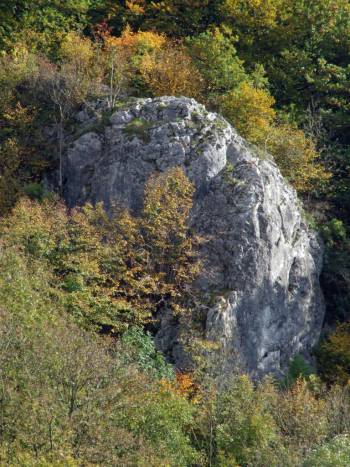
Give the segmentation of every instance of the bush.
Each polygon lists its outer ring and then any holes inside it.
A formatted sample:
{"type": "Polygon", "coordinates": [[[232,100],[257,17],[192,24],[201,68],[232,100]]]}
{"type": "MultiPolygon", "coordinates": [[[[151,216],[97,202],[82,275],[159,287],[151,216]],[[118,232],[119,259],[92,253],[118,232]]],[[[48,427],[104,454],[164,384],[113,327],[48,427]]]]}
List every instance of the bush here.
{"type": "Polygon", "coordinates": [[[0,423],[2,447],[6,447],[5,459],[12,465],[29,465],[33,458],[40,459],[46,465],[96,465],[160,465],[165,461],[171,465],[191,465],[197,455],[191,446],[187,430],[192,423],[192,408],[186,400],[172,392],[163,390],[148,376],[139,372],[133,363],[123,366],[119,348],[111,343],[79,329],[63,316],[56,316],[53,322],[36,322],[28,326],[10,313],[2,312],[0,316],[0,362],[2,371],[0,376],[1,404],[1,418],[0,423]]]}
{"type": "Polygon", "coordinates": [[[145,205],[141,217],[134,218],[127,211],[117,208],[110,219],[100,203],[95,207],[88,205],[68,212],[64,205],[48,199],[40,203],[22,199],[13,210],[11,214],[0,222],[0,239],[8,252],[23,253],[22,263],[48,270],[48,288],[58,296],[63,307],[81,324],[88,327],[97,327],[104,332],[121,333],[130,326],[146,324],[158,310],[158,303],[166,304],[175,313],[186,313],[191,303],[191,285],[199,271],[200,265],[196,252],[198,240],[190,231],[187,221],[192,205],[193,187],[181,169],[173,169],[166,173],[151,177],[145,188],[145,205]]]}
{"type": "Polygon", "coordinates": [[[170,380],[174,378],[174,372],[172,366],[166,363],[164,356],[156,350],[153,339],[148,331],[146,333],[139,327],[134,327],[124,333],[121,341],[127,348],[132,361],[137,363],[141,371],[143,371],[149,375],[151,375],[156,378],[164,379],[168,379],[170,380]]]}
{"type": "Polygon", "coordinates": [[[224,466],[247,465],[261,466],[270,465],[278,465],[282,447],[276,424],[268,408],[265,391],[267,387],[261,386],[255,389],[252,383],[246,376],[234,379],[226,390],[218,397],[217,410],[216,442],[219,464],[224,466]]]}
{"type": "Polygon", "coordinates": [[[317,352],[319,368],[322,376],[326,381],[331,383],[348,384],[350,380],[350,323],[346,322],[338,325],[334,332],[331,333],[328,338],[321,343],[317,352]]]}
{"type": "Polygon", "coordinates": [[[316,449],[308,455],[307,459],[303,462],[303,467],[348,467],[349,463],[350,455],[350,442],[349,435],[342,435],[335,438],[327,443],[316,449]]]}
{"type": "Polygon", "coordinates": [[[140,72],[146,84],[154,96],[161,96],[165,95],[178,96],[185,96],[200,99],[203,87],[202,78],[200,74],[193,64],[191,59],[184,47],[174,44],[169,44],[168,46],[152,53],[144,56],[140,65],[140,72]]]}
{"type": "Polygon", "coordinates": [[[280,392],[277,398],[271,402],[273,402],[272,406],[273,416],[279,430],[283,436],[286,444],[291,452],[295,452],[301,456],[314,446],[322,443],[326,438],[328,431],[328,423],[326,406],[326,402],[314,394],[307,381],[299,378],[293,387],[285,391],[280,392]]]}
{"type": "Polygon", "coordinates": [[[251,142],[264,144],[266,138],[267,139],[269,130],[275,116],[275,112],[273,108],[274,101],[273,97],[264,90],[256,88],[246,82],[242,82],[238,87],[226,94],[219,100],[220,108],[224,115],[241,134],[251,142]]]}
{"type": "Polygon", "coordinates": [[[312,373],[311,369],[309,365],[301,355],[297,355],[292,358],[289,364],[288,372],[285,378],[280,383],[282,388],[290,388],[296,383],[299,378],[307,379],[312,373]]]}

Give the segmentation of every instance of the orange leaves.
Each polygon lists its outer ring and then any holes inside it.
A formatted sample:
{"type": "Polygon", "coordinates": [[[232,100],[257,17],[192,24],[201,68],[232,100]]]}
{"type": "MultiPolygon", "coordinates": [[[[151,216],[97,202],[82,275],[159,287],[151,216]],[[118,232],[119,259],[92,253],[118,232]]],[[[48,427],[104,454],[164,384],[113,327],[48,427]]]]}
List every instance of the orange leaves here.
{"type": "Polygon", "coordinates": [[[176,391],[179,395],[195,402],[197,399],[199,388],[198,384],[194,381],[192,373],[176,372],[176,391]]]}
{"type": "Polygon", "coordinates": [[[143,58],[156,50],[160,49],[166,43],[166,39],[163,35],[151,32],[140,32],[134,33],[128,26],[119,37],[110,36],[108,31],[102,35],[104,42],[103,53],[104,65],[106,72],[105,80],[109,87],[109,106],[113,108],[120,93],[127,89],[134,88],[134,93],[136,88],[143,84],[140,74],[140,64],[143,58]]]}
{"type": "Polygon", "coordinates": [[[184,47],[177,43],[171,43],[164,34],[161,34],[150,31],[145,31],[133,32],[128,26],[119,37],[105,36],[105,45],[108,50],[115,49],[119,55],[129,62],[134,74],[140,74],[146,85],[153,94],[157,96],[162,95],[184,95],[194,97],[199,97],[203,86],[201,77],[198,71],[194,66],[190,57],[187,53],[184,47]]]}
{"type": "Polygon", "coordinates": [[[164,35],[160,34],[150,31],[140,31],[136,33],[132,31],[130,27],[126,27],[122,33],[121,37],[107,36],[106,39],[106,43],[107,47],[117,47],[129,50],[129,53],[136,53],[140,49],[144,49],[150,51],[155,49],[159,49],[164,46],[166,42],[166,38],[164,35]]]}
{"type": "Polygon", "coordinates": [[[145,13],[145,0],[127,0],[126,2],[126,6],[127,8],[132,14],[137,15],[141,15],[145,13]]]}
{"type": "Polygon", "coordinates": [[[163,379],[160,383],[160,387],[161,391],[171,392],[185,399],[189,400],[193,403],[198,403],[200,400],[200,388],[198,384],[194,381],[193,374],[189,372],[179,372],[179,371],[175,373],[175,380],[173,381],[163,379]]]}

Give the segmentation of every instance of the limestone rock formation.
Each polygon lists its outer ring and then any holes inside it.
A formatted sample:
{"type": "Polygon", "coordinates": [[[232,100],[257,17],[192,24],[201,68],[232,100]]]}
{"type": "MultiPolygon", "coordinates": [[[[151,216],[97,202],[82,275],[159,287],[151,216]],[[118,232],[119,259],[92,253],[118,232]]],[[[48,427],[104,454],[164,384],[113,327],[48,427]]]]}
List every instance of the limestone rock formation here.
{"type": "MultiPolygon", "coordinates": [[[[78,115],[80,135],[69,148],[65,165],[65,197],[69,205],[103,201],[107,207],[114,201],[121,202],[136,212],[141,207],[144,182],[154,171],[163,171],[174,166],[181,166],[197,188],[191,222],[198,233],[208,238],[202,252],[206,262],[203,275],[198,284],[204,296],[214,297],[207,315],[206,326],[207,337],[221,340],[224,350],[223,372],[239,368],[255,377],[272,372],[279,375],[285,371],[292,356],[297,353],[308,355],[319,338],[324,314],[324,307],[319,281],[322,259],[322,249],[316,236],[303,221],[296,193],[283,178],[273,161],[256,157],[254,152],[223,118],[206,110],[192,99],[168,97],[135,100],[111,115],[103,126],[85,110],[78,115]]],[[[183,354],[177,341],[177,331],[173,319],[164,315],[156,340],[159,347],[172,356],[180,366],[183,354]]]]}

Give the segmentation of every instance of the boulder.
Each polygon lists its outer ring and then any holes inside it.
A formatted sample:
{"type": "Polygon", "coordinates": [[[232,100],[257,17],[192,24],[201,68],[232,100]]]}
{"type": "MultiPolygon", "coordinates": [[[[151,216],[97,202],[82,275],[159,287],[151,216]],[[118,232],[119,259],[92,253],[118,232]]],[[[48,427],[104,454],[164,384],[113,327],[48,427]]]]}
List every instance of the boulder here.
{"type": "MultiPolygon", "coordinates": [[[[205,330],[208,339],[219,340],[222,345],[221,372],[244,371],[257,378],[269,373],[284,374],[293,355],[302,353],[307,359],[319,338],[324,316],[324,305],[319,280],[322,263],[322,246],[317,236],[303,221],[301,207],[295,191],[282,176],[276,164],[266,155],[257,157],[256,153],[221,116],[207,111],[203,106],[188,98],[163,97],[135,100],[111,114],[104,125],[90,120],[86,126],[79,116],[80,134],[69,147],[66,157],[64,171],[64,196],[69,206],[103,201],[107,208],[114,202],[122,203],[136,213],[142,208],[144,183],[152,173],[165,171],[179,165],[196,187],[191,223],[194,229],[207,240],[203,245],[201,253],[204,263],[203,273],[197,285],[204,299],[210,297],[205,330]]],[[[181,367],[186,358],[178,340],[177,322],[165,312],[156,339],[157,345],[181,367]]]]}

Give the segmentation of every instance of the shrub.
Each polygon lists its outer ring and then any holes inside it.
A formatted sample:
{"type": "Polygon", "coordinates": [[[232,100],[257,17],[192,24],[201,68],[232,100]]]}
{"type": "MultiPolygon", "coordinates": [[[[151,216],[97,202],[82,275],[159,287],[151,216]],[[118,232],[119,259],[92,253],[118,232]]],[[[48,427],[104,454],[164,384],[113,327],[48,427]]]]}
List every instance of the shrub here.
{"type": "Polygon", "coordinates": [[[319,366],[322,377],[327,381],[331,383],[348,384],[350,379],[350,323],[346,322],[338,325],[334,332],[329,335],[327,339],[323,341],[320,345],[317,353],[319,366]]]}
{"type": "Polygon", "coordinates": [[[253,143],[263,143],[267,135],[275,116],[275,112],[273,108],[274,100],[272,96],[262,89],[258,89],[246,82],[242,82],[238,87],[226,94],[219,100],[220,107],[224,115],[243,136],[253,143]]]}
{"type": "Polygon", "coordinates": [[[263,466],[268,465],[278,465],[278,458],[282,448],[279,437],[277,427],[266,402],[264,393],[266,388],[260,386],[257,390],[246,376],[242,376],[233,380],[226,390],[219,396],[217,404],[217,415],[216,442],[219,464],[224,466],[245,465],[263,466]]]}
{"type": "Polygon", "coordinates": [[[121,341],[126,347],[132,362],[137,363],[141,371],[158,378],[170,380],[174,378],[174,374],[172,366],[166,363],[165,359],[162,353],[158,352],[155,347],[153,339],[149,332],[145,332],[139,327],[134,327],[127,331],[126,331],[122,337],[121,341]]]}
{"type": "Polygon", "coordinates": [[[273,417],[281,434],[283,435],[285,442],[291,451],[303,455],[312,447],[323,442],[327,436],[328,430],[328,421],[325,401],[317,397],[312,391],[307,381],[299,378],[293,387],[285,391],[280,392],[278,397],[272,402],[273,417]]]}
{"type": "Polygon", "coordinates": [[[309,365],[301,355],[295,355],[291,360],[289,364],[288,372],[285,378],[281,382],[281,388],[289,388],[295,384],[299,378],[307,379],[312,373],[311,369],[309,365]]]}
{"type": "Polygon", "coordinates": [[[350,453],[350,442],[349,435],[342,435],[334,438],[334,439],[315,449],[309,454],[303,464],[303,467],[346,467],[349,465],[350,453]]]}
{"type": "Polygon", "coordinates": [[[331,175],[320,161],[320,154],[317,152],[315,144],[311,139],[307,137],[303,131],[288,124],[283,124],[270,127],[265,139],[264,146],[273,156],[282,173],[299,192],[303,193],[311,191],[323,190],[331,175]]]}
{"type": "Polygon", "coordinates": [[[67,317],[56,315],[53,322],[35,322],[28,326],[9,313],[3,311],[0,315],[0,365],[1,415],[0,423],[2,448],[0,452],[1,460],[13,465],[31,465],[32,459],[40,460],[43,465],[160,465],[165,461],[170,465],[190,465],[197,457],[195,450],[191,447],[188,430],[192,423],[192,408],[186,400],[168,391],[164,391],[145,374],[140,373],[131,362],[124,368],[120,357],[120,348],[92,334],[83,331],[68,321],[67,317]]]}
{"type": "Polygon", "coordinates": [[[140,64],[140,72],[146,84],[153,95],[158,96],[167,95],[200,98],[202,90],[202,78],[200,74],[193,64],[191,58],[183,46],[174,44],[170,44],[166,47],[155,51],[151,54],[146,54],[143,58],[140,64]]]}

